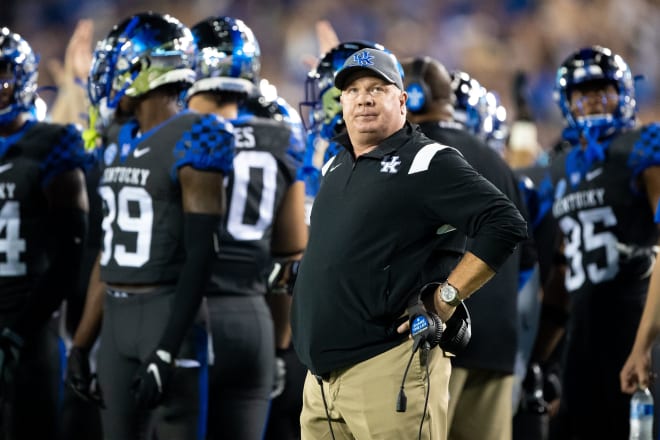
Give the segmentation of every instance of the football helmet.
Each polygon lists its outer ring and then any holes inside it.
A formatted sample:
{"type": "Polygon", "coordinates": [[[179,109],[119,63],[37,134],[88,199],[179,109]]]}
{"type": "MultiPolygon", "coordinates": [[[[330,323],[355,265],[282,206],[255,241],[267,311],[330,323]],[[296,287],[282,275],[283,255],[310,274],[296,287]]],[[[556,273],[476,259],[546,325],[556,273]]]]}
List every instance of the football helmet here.
{"type": "Polygon", "coordinates": [[[509,132],[509,128],[507,122],[507,113],[506,109],[502,104],[499,96],[496,92],[486,91],[484,98],[486,105],[486,111],[484,120],[482,125],[485,142],[490,146],[501,154],[503,154],[506,144],[509,132]]]}
{"type": "Polygon", "coordinates": [[[12,79],[8,78],[2,81],[2,87],[13,87],[11,100],[8,105],[0,109],[0,124],[6,124],[12,121],[21,113],[31,111],[36,98],[38,74],[38,67],[39,59],[30,46],[19,34],[13,32],[4,26],[0,31],[0,68],[4,74],[10,72],[14,75],[12,79]]]}
{"type": "Polygon", "coordinates": [[[260,47],[252,31],[242,20],[229,17],[220,17],[211,17],[197,24],[191,28],[197,48],[196,65],[197,81],[188,92],[188,97],[200,91],[215,90],[250,94],[259,80],[260,68],[260,47]]]}
{"type": "Polygon", "coordinates": [[[386,50],[382,45],[366,41],[354,41],[341,43],[323,55],[317,66],[308,73],[305,85],[305,96],[304,101],[300,103],[300,112],[303,117],[303,122],[306,126],[307,130],[319,133],[323,139],[330,139],[342,131],[344,124],[341,105],[339,101],[341,91],[334,87],[334,77],[337,71],[341,68],[348,57],[357,51],[366,48],[374,48],[382,50],[386,50]]]}
{"type": "Polygon", "coordinates": [[[468,131],[485,139],[484,126],[484,121],[487,116],[486,90],[479,82],[464,71],[455,70],[449,73],[452,80],[451,84],[456,98],[454,108],[454,119],[465,126],[468,131]]]}
{"type": "Polygon", "coordinates": [[[633,127],[636,122],[636,115],[637,111],[634,86],[634,78],[629,67],[622,57],[613,53],[610,49],[599,46],[592,46],[577,50],[566,58],[557,71],[555,82],[554,97],[559,106],[569,128],[581,133],[588,129],[596,129],[598,136],[609,135],[621,129],[633,127]],[[585,116],[576,116],[571,111],[570,95],[573,88],[585,82],[604,80],[612,83],[616,86],[618,94],[618,104],[614,114],[605,114],[585,116]]]}
{"type": "Polygon", "coordinates": [[[167,84],[179,84],[182,90],[192,85],[195,79],[194,63],[195,59],[195,47],[191,31],[173,16],[149,12],[134,15],[115,25],[106,38],[99,42],[95,51],[88,80],[89,96],[92,105],[115,109],[123,96],[139,97],[154,89],[167,84]]]}

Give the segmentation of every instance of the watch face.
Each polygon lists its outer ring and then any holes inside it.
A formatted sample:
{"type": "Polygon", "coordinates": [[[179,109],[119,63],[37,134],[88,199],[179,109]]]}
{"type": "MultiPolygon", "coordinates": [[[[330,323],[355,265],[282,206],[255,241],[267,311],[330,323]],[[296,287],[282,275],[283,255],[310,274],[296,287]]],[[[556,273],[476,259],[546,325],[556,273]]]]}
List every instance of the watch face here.
{"type": "Polygon", "coordinates": [[[452,286],[447,284],[442,287],[441,292],[441,296],[444,302],[450,302],[455,300],[457,296],[457,290],[452,286]]]}

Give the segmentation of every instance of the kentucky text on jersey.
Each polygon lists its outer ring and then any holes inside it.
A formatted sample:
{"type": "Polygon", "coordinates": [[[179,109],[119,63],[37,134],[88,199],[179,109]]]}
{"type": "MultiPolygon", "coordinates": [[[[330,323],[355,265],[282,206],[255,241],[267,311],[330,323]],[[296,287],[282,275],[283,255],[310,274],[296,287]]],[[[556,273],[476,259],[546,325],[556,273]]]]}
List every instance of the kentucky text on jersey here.
{"type": "Polygon", "coordinates": [[[600,206],[604,205],[604,199],[605,189],[601,188],[575,192],[559,199],[553,203],[553,215],[557,218],[570,212],[573,211],[591,207],[600,206]]]}
{"type": "Polygon", "coordinates": [[[103,183],[121,183],[145,186],[150,173],[148,169],[124,167],[112,167],[104,170],[103,177],[103,183]]]}

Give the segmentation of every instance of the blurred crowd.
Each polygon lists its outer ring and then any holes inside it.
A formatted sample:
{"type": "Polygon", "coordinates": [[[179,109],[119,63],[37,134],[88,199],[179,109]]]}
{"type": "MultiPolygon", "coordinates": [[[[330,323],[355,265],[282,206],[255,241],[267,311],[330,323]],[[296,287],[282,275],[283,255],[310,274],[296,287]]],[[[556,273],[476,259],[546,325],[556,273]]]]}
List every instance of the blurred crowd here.
{"type": "MultiPolygon", "coordinates": [[[[92,0],[8,0],[3,3],[3,23],[25,36],[46,63],[51,58],[62,58],[66,44],[79,18],[93,18],[98,32],[104,32],[122,17],[146,10],[170,13],[189,25],[211,15],[228,15],[248,21],[262,45],[263,75],[277,85],[281,95],[294,105],[302,99],[304,78],[309,68],[302,60],[319,52],[314,23],[321,19],[329,20],[343,41],[363,39],[381,43],[400,57],[429,55],[440,60],[450,68],[471,72],[487,89],[499,92],[506,109],[512,108],[512,82],[517,71],[528,73],[533,114],[539,123],[539,138],[544,147],[551,145],[562,118],[551,99],[556,66],[576,47],[599,44],[609,47],[627,60],[633,72],[644,77],[636,83],[642,122],[659,119],[660,107],[656,102],[660,87],[660,62],[656,54],[660,36],[656,25],[660,20],[660,3],[656,0],[631,0],[624,2],[613,0],[582,1],[578,0],[508,0],[504,1],[446,0],[441,2],[430,0],[386,0],[375,2],[356,0],[278,0],[219,0],[162,1],[92,0]]],[[[48,86],[54,83],[46,68],[41,71],[40,86],[48,86]]],[[[53,98],[44,92],[47,101],[53,98]]]]}
{"type": "MultiPolygon", "coordinates": [[[[447,428],[448,438],[511,439],[628,438],[629,416],[653,418],[653,407],[630,410],[630,394],[637,390],[658,397],[657,360],[651,365],[651,349],[660,331],[660,265],[655,264],[660,241],[660,113],[660,68],[657,55],[660,6],[655,0],[600,0],[408,1],[174,0],[4,0],[0,50],[0,87],[0,157],[4,174],[1,218],[12,214],[30,226],[24,206],[49,201],[45,212],[76,201],[76,209],[40,218],[55,244],[47,248],[37,223],[24,235],[40,245],[49,267],[38,283],[21,285],[29,304],[0,309],[0,423],[4,404],[13,417],[1,430],[32,428],[27,404],[40,390],[25,365],[50,366],[49,374],[51,423],[59,424],[59,364],[41,361],[38,335],[33,335],[66,293],[67,329],[72,336],[66,367],[70,409],[64,404],[62,432],[67,432],[85,410],[102,415],[105,438],[125,440],[140,431],[200,438],[277,438],[320,438],[327,428],[348,426],[353,410],[335,418],[326,401],[338,376],[377,356],[361,348],[394,342],[391,331],[413,335],[412,357],[421,346],[427,384],[450,391],[439,399],[430,392],[409,401],[423,415],[419,423],[383,428],[422,433],[428,401],[433,402],[430,436],[447,428]],[[339,208],[374,213],[358,190],[352,205],[334,206],[328,201],[344,175],[357,176],[356,167],[336,167],[357,160],[412,183],[422,161],[429,176],[422,187],[393,185],[411,216],[402,223],[424,234],[396,237],[392,202],[368,224],[385,228],[363,243],[394,242],[396,258],[418,246],[429,256],[405,267],[382,263],[373,274],[358,271],[376,260],[365,253],[346,270],[344,256],[372,248],[345,237],[345,251],[333,257],[325,249],[342,248],[327,231],[363,231],[349,215],[344,228],[335,218],[339,208]],[[387,273],[386,313],[360,293],[379,289],[343,281],[376,279],[387,273]],[[36,163],[43,176],[41,192],[14,200],[14,181],[27,184],[36,163]],[[426,284],[407,305],[408,322],[393,326],[387,317],[399,317],[410,286],[427,278],[444,282],[426,284]],[[33,51],[40,57],[39,94],[48,105],[50,120],[35,122],[43,101],[34,98],[37,63],[33,51]],[[453,322],[454,310],[479,287],[491,292],[471,300],[453,322]],[[34,154],[24,144],[45,155],[25,164],[7,153],[34,154]],[[439,210],[416,227],[412,213],[428,211],[426,204],[439,210]],[[437,344],[448,356],[429,361],[428,350],[437,344]],[[323,335],[336,322],[352,321],[342,332],[323,335]],[[434,314],[426,314],[427,286],[432,286],[434,314]],[[429,332],[415,333],[418,316],[428,320],[429,332]],[[385,156],[379,154],[404,135],[407,140],[385,156]],[[458,232],[450,236],[436,224],[454,227],[458,232]],[[97,358],[94,346],[99,331],[103,334],[97,358]],[[70,193],[58,189],[75,177],[70,193]],[[90,249],[82,250],[83,234],[89,235],[90,249]],[[90,122],[82,134],[74,122],[90,122]],[[99,365],[98,384],[89,366],[99,365]],[[353,351],[346,359],[329,353],[353,351]],[[616,315],[617,332],[608,332],[616,315]]],[[[13,272],[0,274],[1,297],[10,297],[12,277],[38,278],[19,263],[22,243],[5,250],[13,272]]],[[[388,348],[396,362],[383,362],[392,377],[402,374],[401,395],[412,360],[388,348]]],[[[387,389],[382,399],[360,391],[356,406],[386,405],[387,389]]],[[[370,368],[351,390],[385,381],[368,373],[370,368]]],[[[8,241],[19,231],[0,225],[8,241]]],[[[386,185],[365,185],[390,197],[386,185]]],[[[384,207],[379,192],[368,199],[384,207]]],[[[102,426],[89,416],[91,431],[102,426]]],[[[85,440],[100,436],[79,432],[85,440]]],[[[367,423],[381,428],[380,418],[367,423]]]]}

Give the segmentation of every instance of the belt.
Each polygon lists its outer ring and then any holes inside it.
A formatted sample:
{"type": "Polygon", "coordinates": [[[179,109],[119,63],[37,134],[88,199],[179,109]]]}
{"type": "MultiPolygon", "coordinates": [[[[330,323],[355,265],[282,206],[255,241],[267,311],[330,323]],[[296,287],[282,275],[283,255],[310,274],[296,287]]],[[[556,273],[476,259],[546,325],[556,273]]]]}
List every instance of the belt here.
{"type": "Polygon", "coordinates": [[[111,289],[107,289],[106,291],[107,295],[112,297],[115,298],[127,298],[132,297],[138,295],[137,293],[123,291],[111,289]]]}

